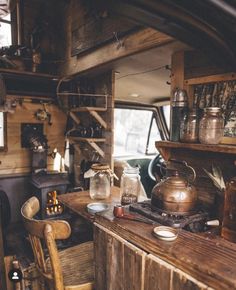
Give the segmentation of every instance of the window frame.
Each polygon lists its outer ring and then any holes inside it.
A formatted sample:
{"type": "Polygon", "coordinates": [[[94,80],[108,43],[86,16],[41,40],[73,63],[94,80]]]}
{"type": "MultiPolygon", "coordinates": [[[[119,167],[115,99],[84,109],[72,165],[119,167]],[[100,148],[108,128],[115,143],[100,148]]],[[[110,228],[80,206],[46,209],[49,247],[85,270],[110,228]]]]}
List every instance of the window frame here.
{"type": "MultiPolygon", "coordinates": [[[[8,13],[10,14],[10,19],[12,20],[7,20],[0,18],[0,23],[3,22],[1,23],[9,24],[11,27],[11,43],[12,41],[11,45],[16,45],[18,43],[17,26],[17,9],[15,8],[12,12],[8,13]]],[[[0,48],[2,47],[1,45],[0,48]]]]}
{"type": "Polygon", "coordinates": [[[0,146],[0,152],[6,152],[8,150],[7,143],[7,113],[5,112],[0,112],[3,113],[3,137],[4,145],[2,146],[0,146]]]}
{"type": "MultiPolygon", "coordinates": [[[[146,143],[145,147],[146,146],[144,155],[147,156],[152,156],[156,154],[154,153],[148,153],[148,148],[150,141],[150,139],[151,131],[154,119],[155,119],[156,124],[160,134],[160,135],[163,141],[164,139],[162,131],[159,126],[158,119],[158,109],[156,106],[144,105],[134,104],[119,102],[115,102],[115,106],[114,109],[126,109],[143,110],[152,111],[152,115],[149,127],[147,139],[146,143]]],[[[162,122],[166,123],[165,119],[163,119],[162,122]]],[[[160,116],[160,118],[163,118],[163,116],[160,116]]],[[[119,156],[114,156],[117,157],[121,157],[119,156]]],[[[115,131],[115,128],[114,129],[115,131]]]]}

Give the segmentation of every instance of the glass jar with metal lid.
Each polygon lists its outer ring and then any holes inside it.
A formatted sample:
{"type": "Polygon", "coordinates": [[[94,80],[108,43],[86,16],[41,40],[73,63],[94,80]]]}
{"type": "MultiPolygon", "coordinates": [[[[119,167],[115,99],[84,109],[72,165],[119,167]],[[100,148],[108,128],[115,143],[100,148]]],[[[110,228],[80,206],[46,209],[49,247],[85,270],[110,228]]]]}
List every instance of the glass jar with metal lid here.
{"type": "Polygon", "coordinates": [[[181,122],[180,127],[180,140],[181,142],[192,143],[196,143],[198,140],[198,120],[197,111],[196,109],[192,109],[186,114],[181,122]]]}
{"type": "Polygon", "coordinates": [[[93,199],[105,199],[109,197],[111,192],[110,188],[111,186],[111,179],[112,173],[109,167],[109,165],[105,164],[94,164],[90,167],[93,172],[93,173],[90,177],[90,186],[89,190],[90,196],[93,199]]]}
{"type": "Polygon", "coordinates": [[[209,107],[204,109],[204,114],[200,121],[199,126],[199,141],[204,144],[219,144],[220,141],[223,136],[224,128],[224,121],[221,110],[219,107],[209,107]]]}
{"type": "Polygon", "coordinates": [[[121,204],[123,205],[127,205],[138,201],[138,197],[140,190],[140,181],[139,168],[137,167],[127,167],[126,169],[125,167],[121,178],[120,188],[121,194],[121,204]]]}

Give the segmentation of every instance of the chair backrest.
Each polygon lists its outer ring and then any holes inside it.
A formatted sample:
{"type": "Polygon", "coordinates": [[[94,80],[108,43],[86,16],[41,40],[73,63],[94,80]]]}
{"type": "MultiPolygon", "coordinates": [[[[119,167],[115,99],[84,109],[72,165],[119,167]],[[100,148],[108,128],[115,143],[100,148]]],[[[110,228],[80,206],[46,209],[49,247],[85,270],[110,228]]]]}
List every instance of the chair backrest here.
{"type": "Polygon", "coordinates": [[[60,263],[59,256],[56,244],[55,239],[65,239],[69,237],[71,233],[71,229],[69,224],[65,221],[61,220],[37,220],[33,218],[40,209],[39,201],[36,197],[32,197],[25,202],[21,209],[21,213],[23,218],[24,225],[26,229],[29,234],[29,237],[33,251],[36,265],[39,271],[46,281],[48,281],[49,286],[53,284],[53,289],[60,290],[64,289],[62,271],[60,263]],[[51,264],[50,271],[46,265],[44,252],[42,247],[41,240],[44,240],[47,248],[51,264]]]}

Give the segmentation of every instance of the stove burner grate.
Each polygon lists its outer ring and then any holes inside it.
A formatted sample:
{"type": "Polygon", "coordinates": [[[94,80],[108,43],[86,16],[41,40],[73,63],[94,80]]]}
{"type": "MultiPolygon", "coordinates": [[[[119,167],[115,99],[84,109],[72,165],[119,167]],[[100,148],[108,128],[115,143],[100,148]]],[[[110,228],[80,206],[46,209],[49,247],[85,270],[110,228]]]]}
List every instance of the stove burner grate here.
{"type": "Polygon", "coordinates": [[[164,225],[169,226],[176,228],[184,228],[192,232],[197,232],[204,231],[205,224],[208,219],[209,221],[209,215],[207,211],[201,210],[197,210],[191,213],[182,215],[178,213],[169,213],[152,206],[150,200],[142,202],[136,203],[130,205],[130,211],[138,213],[152,220],[164,225]]]}

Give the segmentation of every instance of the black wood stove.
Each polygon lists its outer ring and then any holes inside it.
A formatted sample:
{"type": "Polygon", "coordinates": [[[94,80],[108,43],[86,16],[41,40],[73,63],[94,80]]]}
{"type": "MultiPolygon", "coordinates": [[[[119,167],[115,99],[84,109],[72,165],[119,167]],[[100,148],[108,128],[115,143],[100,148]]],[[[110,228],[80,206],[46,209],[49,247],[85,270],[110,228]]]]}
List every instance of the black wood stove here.
{"type": "Polygon", "coordinates": [[[43,219],[56,217],[64,213],[64,209],[62,204],[57,200],[57,195],[61,194],[66,193],[69,182],[68,179],[67,174],[61,173],[50,173],[43,171],[36,174],[33,174],[31,178],[32,190],[33,195],[37,197],[40,201],[40,207],[41,209],[39,218],[43,219]]]}
{"type": "Polygon", "coordinates": [[[57,195],[60,194],[66,193],[67,189],[69,183],[67,173],[61,173],[56,171],[50,172],[47,171],[47,161],[48,151],[47,138],[43,133],[43,129],[40,130],[35,124],[26,124],[23,130],[22,135],[24,146],[32,150],[32,174],[30,184],[31,182],[32,188],[31,195],[35,196],[39,199],[40,203],[40,213],[37,217],[43,219],[56,217],[64,213],[64,209],[62,204],[58,200],[57,195]]]}

